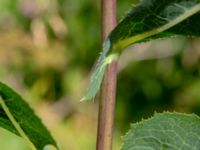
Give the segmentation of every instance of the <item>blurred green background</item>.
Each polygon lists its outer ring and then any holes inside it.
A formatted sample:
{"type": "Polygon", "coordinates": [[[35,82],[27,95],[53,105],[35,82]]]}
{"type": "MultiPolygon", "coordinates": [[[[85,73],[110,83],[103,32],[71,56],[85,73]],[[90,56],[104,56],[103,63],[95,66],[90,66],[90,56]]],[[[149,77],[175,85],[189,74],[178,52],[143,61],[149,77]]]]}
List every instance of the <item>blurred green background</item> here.
{"type": "MultiPolygon", "coordinates": [[[[99,0],[0,0],[0,80],[8,84],[24,97],[48,127],[57,141],[62,150],[95,150],[98,107],[98,100],[91,102],[81,102],[79,101],[87,87],[90,71],[100,52],[100,4],[99,0]]],[[[121,137],[129,129],[130,124],[152,116],[154,112],[171,111],[200,114],[200,81],[199,77],[200,71],[199,59],[200,55],[200,39],[187,39],[183,37],[179,37],[168,40],[163,39],[157,40],[150,43],[138,44],[132,47],[127,48],[120,58],[118,80],[116,112],[114,142],[114,150],[120,149],[121,137]]],[[[0,128],[0,149],[7,150],[30,150],[22,139],[0,128]]],[[[135,0],[118,0],[118,10],[117,14],[119,22],[133,4],[139,2],[135,0]]]]}

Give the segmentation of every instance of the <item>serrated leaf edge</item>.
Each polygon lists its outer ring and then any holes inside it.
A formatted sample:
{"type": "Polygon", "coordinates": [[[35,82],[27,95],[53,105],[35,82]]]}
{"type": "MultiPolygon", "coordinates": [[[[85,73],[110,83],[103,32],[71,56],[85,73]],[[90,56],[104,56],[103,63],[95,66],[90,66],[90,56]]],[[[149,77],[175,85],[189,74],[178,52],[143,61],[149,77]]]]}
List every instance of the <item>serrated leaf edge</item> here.
{"type": "Polygon", "coordinates": [[[166,114],[180,115],[187,116],[191,116],[195,117],[200,120],[200,117],[197,115],[193,113],[191,114],[181,113],[173,111],[175,112],[173,112],[165,111],[161,113],[154,112],[154,115],[146,119],[142,119],[141,121],[134,123],[130,124],[130,129],[128,130],[129,131],[124,134],[126,135],[121,136],[121,138],[123,142],[120,148],[120,150],[121,150],[124,145],[124,140],[132,130],[133,129],[137,127],[139,125],[143,124],[148,121],[153,119],[154,117],[166,114]]]}

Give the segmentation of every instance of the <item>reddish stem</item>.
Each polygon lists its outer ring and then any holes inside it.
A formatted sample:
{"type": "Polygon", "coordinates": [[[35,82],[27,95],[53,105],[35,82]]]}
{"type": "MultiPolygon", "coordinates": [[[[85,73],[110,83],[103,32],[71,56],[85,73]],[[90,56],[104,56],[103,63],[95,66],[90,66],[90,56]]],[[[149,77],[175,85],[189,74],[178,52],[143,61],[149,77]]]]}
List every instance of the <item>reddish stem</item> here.
{"type": "MultiPolygon", "coordinates": [[[[113,129],[114,124],[115,108],[116,87],[117,71],[117,63],[118,65],[117,59],[110,64],[108,66],[105,73],[104,79],[102,85],[101,93],[101,97],[99,105],[99,114],[97,140],[97,144],[96,149],[99,150],[110,150],[112,149],[113,129]]],[[[102,30],[101,34],[102,40],[103,42],[105,39],[115,26],[116,24],[116,0],[101,0],[101,8],[102,16],[101,14],[102,30]]]]}

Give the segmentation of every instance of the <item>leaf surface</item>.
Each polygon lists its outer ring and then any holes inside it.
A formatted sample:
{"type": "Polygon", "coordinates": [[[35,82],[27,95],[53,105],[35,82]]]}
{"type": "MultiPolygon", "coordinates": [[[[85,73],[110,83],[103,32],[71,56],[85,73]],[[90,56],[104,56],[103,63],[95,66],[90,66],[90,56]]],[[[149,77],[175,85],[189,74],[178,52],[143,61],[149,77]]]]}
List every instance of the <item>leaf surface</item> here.
{"type": "Polygon", "coordinates": [[[185,114],[173,113],[166,112],[162,114],[157,114],[153,117],[147,120],[142,121],[136,124],[133,124],[132,127],[123,140],[124,142],[122,146],[121,150],[172,150],[199,150],[200,144],[200,119],[198,116],[194,115],[187,115],[185,114]]]}
{"type": "Polygon", "coordinates": [[[142,0],[139,4],[132,9],[110,34],[104,43],[103,51],[99,59],[99,61],[93,73],[91,78],[89,87],[83,99],[84,100],[89,100],[94,98],[96,94],[100,87],[101,82],[105,71],[106,65],[112,61],[107,61],[110,55],[115,55],[115,59],[117,58],[124,48],[132,44],[143,42],[155,39],[171,37],[175,36],[180,35],[191,37],[200,36],[200,4],[200,0],[142,0]]]}
{"type": "Polygon", "coordinates": [[[196,21],[200,19],[199,10],[200,12],[200,1],[198,0],[142,0],[138,5],[129,12],[126,16],[117,26],[111,33],[108,38],[110,39],[111,43],[111,47],[113,47],[113,50],[121,50],[131,44],[139,42],[146,41],[151,39],[164,38],[177,35],[194,36],[199,36],[200,32],[199,25],[200,27],[200,22],[196,21]]]}
{"type": "Polygon", "coordinates": [[[55,141],[52,137],[49,132],[38,117],[37,117],[33,111],[25,101],[15,92],[9,87],[4,84],[0,82],[0,97],[1,95],[0,102],[0,126],[6,129],[19,136],[21,136],[25,139],[28,144],[32,149],[43,150],[45,146],[50,145],[52,145],[57,148],[56,142],[55,141]]]}

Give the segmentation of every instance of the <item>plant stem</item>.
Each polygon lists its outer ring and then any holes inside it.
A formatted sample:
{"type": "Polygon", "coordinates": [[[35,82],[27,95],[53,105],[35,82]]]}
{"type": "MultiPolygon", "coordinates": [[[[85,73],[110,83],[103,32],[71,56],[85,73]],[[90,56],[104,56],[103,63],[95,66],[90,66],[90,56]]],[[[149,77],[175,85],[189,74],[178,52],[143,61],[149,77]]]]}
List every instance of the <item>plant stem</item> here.
{"type": "Polygon", "coordinates": [[[101,37],[102,43],[108,35],[113,29],[116,25],[116,0],[101,0],[101,37]]]}
{"type": "MultiPolygon", "coordinates": [[[[119,61],[115,60],[110,64],[109,64],[106,70],[102,85],[100,100],[99,105],[99,114],[97,140],[97,144],[96,149],[99,150],[111,150],[112,148],[113,129],[114,123],[115,106],[116,88],[117,70],[118,62],[119,61]]],[[[116,0],[101,0],[101,17],[102,27],[101,35],[102,43],[108,35],[115,26],[116,24],[116,0]]]]}

